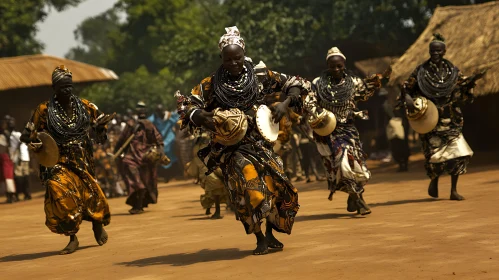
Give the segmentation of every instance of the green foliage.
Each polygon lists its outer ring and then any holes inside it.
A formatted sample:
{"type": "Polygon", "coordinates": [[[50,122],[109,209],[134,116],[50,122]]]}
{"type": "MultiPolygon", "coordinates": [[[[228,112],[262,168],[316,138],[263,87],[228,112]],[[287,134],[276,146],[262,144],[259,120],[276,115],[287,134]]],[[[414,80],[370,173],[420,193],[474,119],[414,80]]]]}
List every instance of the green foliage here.
{"type": "Polygon", "coordinates": [[[81,61],[98,66],[107,66],[114,57],[114,54],[112,46],[113,39],[113,35],[117,33],[119,29],[119,18],[116,9],[111,9],[97,16],[88,18],[82,22],[74,32],[75,38],[80,45],[71,49],[66,56],[66,58],[74,60],[81,61]]]}
{"type": "Polygon", "coordinates": [[[173,95],[177,89],[171,85],[182,83],[182,77],[176,77],[166,68],[157,74],[151,74],[143,65],[136,70],[137,71],[124,73],[118,82],[110,83],[95,84],[84,90],[80,96],[91,101],[107,111],[123,112],[128,108],[135,108],[138,101],[142,101],[151,106],[158,104],[163,104],[172,110],[175,109],[175,103],[173,95]]]}
{"type": "Polygon", "coordinates": [[[49,8],[55,8],[58,12],[70,6],[74,6],[85,0],[2,0],[0,3],[0,57],[5,57],[22,55],[40,53],[43,48],[43,44],[35,39],[36,31],[36,23],[45,19],[49,8]]]}

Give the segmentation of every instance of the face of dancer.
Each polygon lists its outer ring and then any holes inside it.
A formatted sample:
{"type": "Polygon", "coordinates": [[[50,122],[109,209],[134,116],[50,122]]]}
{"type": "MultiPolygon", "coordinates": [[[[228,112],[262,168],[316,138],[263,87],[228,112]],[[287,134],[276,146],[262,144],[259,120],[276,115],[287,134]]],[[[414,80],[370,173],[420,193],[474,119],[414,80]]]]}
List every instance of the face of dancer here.
{"type": "Polygon", "coordinates": [[[440,42],[432,42],[429,47],[430,59],[433,63],[437,64],[441,62],[446,52],[446,45],[440,42]]]}
{"type": "Polygon", "coordinates": [[[157,117],[162,118],[164,117],[165,113],[164,108],[162,104],[158,104],[156,107],[155,113],[157,117]]]}
{"type": "Polygon", "coordinates": [[[140,119],[145,119],[147,116],[147,111],[145,107],[138,106],[135,111],[137,115],[139,118],[140,119]]]}
{"type": "Polygon", "coordinates": [[[228,71],[231,76],[236,77],[240,75],[244,68],[244,60],[245,56],[244,51],[240,46],[236,45],[229,45],[223,48],[221,55],[223,68],[228,71]]]}
{"type": "Polygon", "coordinates": [[[327,60],[328,69],[334,79],[341,79],[344,77],[345,67],[345,61],[342,57],[335,55],[334,55],[327,60]]]}
{"type": "Polygon", "coordinates": [[[68,79],[64,79],[59,82],[58,82],[54,85],[54,89],[57,95],[60,96],[69,96],[72,92],[73,88],[72,81],[71,83],[68,79]]]}

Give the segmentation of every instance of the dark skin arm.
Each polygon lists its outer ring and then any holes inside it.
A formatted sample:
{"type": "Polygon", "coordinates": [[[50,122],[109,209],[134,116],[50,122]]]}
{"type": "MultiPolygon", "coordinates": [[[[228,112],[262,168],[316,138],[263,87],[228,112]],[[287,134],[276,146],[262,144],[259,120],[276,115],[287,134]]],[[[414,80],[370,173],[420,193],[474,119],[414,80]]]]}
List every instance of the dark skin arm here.
{"type": "Polygon", "coordinates": [[[294,96],[299,96],[301,92],[299,87],[291,87],[288,92],[288,95],[284,101],[279,103],[275,106],[274,105],[273,115],[273,119],[275,123],[278,123],[287,113],[287,109],[291,103],[293,95],[294,96]]]}

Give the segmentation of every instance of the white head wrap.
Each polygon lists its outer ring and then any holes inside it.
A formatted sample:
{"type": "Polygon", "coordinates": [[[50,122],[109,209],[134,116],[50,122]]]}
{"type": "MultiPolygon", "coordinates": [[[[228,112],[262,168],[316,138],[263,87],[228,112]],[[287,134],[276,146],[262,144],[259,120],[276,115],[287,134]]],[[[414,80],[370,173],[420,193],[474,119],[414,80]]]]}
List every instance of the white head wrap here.
{"type": "Polygon", "coordinates": [[[334,56],[338,56],[342,57],[346,62],[346,58],[340,50],[336,47],[332,47],[332,48],[328,50],[326,60],[327,61],[330,57],[334,56]]]}
{"type": "Polygon", "coordinates": [[[225,27],[226,33],[220,38],[219,43],[219,48],[221,52],[226,46],[235,44],[236,45],[240,46],[244,51],[245,47],[245,43],[243,39],[240,35],[240,33],[237,27],[233,25],[233,27],[225,27]]]}

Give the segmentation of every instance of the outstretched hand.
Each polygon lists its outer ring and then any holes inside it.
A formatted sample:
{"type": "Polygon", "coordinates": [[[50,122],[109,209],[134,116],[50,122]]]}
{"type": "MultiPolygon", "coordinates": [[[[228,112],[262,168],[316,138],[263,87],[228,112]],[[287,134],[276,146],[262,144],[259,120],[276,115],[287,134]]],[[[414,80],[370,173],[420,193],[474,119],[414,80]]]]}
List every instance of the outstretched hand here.
{"type": "Polygon", "coordinates": [[[192,120],[196,125],[200,125],[212,131],[216,131],[215,123],[213,119],[214,114],[213,112],[209,112],[202,109],[196,111],[192,117],[192,120]]]}
{"type": "Polygon", "coordinates": [[[28,148],[35,153],[39,152],[41,150],[43,143],[39,142],[32,142],[28,144],[28,148]]]}
{"type": "Polygon", "coordinates": [[[271,107],[272,112],[272,116],[274,123],[278,123],[287,113],[288,106],[289,105],[284,102],[281,102],[276,105],[271,107]]]}

